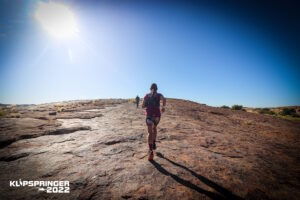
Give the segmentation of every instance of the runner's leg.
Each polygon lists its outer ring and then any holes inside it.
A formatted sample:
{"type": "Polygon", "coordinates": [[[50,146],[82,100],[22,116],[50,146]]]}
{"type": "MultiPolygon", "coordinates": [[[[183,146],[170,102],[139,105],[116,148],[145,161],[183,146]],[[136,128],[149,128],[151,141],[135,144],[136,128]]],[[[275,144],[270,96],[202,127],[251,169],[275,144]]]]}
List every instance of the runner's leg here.
{"type": "Polygon", "coordinates": [[[154,124],[152,128],[153,134],[153,143],[157,142],[156,141],[157,131],[157,126],[155,125],[154,124]]]}
{"type": "Polygon", "coordinates": [[[153,132],[152,125],[148,125],[148,144],[153,144],[153,132]]]}
{"type": "Polygon", "coordinates": [[[157,126],[160,120],[160,119],[161,118],[157,117],[153,120],[155,120],[155,123],[153,123],[153,128],[152,126],[153,130],[152,128],[153,136],[153,143],[157,142],[156,141],[157,131],[157,126]]]}
{"type": "Polygon", "coordinates": [[[153,150],[153,130],[152,125],[153,127],[153,123],[150,119],[146,119],[146,121],[148,129],[148,141],[149,149],[148,160],[151,161],[153,160],[153,155],[154,157],[153,150]]]}
{"type": "Polygon", "coordinates": [[[148,129],[148,138],[149,150],[152,150],[153,144],[153,130],[152,126],[153,128],[153,123],[150,119],[146,119],[146,121],[148,129]]]}

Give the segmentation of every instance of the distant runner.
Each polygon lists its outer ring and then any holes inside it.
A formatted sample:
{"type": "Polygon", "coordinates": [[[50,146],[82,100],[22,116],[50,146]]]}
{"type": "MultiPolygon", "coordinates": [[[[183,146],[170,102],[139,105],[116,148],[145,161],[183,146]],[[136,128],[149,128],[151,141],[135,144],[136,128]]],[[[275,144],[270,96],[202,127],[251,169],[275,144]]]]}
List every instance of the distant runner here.
{"type": "Polygon", "coordinates": [[[150,88],[151,93],[145,95],[144,100],[142,106],[142,108],[146,108],[146,123],[148,127],[148,137],[149,151],[149,155],[148,159],[149,161],[153,160],[154,155],[153,152],[156,148],[157,124],[159,123],[161,114],[160,109],[160,100],[164,101],[163,102],[163,106],[161,110],[163,112],[165,111],[166,101],[166,100],[162,94],[158,93],[157,92],[157,84],[153,83],[150,88]]]}
{"type": "Polygon", "coordinates": [[[138,109],[140,98],[139,96],[136,96],[136,105],[138,109]]]}

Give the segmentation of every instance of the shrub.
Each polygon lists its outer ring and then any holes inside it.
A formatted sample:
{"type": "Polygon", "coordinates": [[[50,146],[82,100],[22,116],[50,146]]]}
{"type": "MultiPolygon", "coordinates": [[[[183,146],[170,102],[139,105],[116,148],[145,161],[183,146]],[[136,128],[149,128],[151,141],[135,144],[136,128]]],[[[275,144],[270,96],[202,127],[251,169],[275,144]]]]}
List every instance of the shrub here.
{"type": "Polygon", "coordinates": [[[270,110],[269,108],[261,108],[263,109],[259,109],[258,111],[260,114],[264,114],[275,115],[275,112],[270,110]]]}
{"type": "Polygon", "coordinates": [[[280,112],[279,114],[285,116],[290,115],[291,116],[298,117],[298,116],[295,109],[293,108],[283,108],[280,112]]]}
{"type": "Polygon", "coordinates": [[[220,107],[222,108],[227,109],[231,109],[229,108],[231,107],[224,105],[222,106],[220,107]]]}
{"type": "Polygon", "coordinates": [[[65,111],[65,109],[62,105],[61,107],[57,107],[57,111],[58,113],[61,112],[65,111]]]}
{"type": "Polygon", "coordinates": [[[0,117],[3,116],[5,116],[6,113],[5,113],[4,109],[1,108],[0,111],[0,117]]]}
{"type": "Polygon", "coordinates": [[[243,110],[243,106],[241,105],[233,105],[232,108],[232,110],[243,110]]]}
{"type": "Polygon", "coordinates": [[[132,103],[136,103],[136,100],[132,98],[131,98],[127,100],[129,101],[127,102],[132,103]]]}

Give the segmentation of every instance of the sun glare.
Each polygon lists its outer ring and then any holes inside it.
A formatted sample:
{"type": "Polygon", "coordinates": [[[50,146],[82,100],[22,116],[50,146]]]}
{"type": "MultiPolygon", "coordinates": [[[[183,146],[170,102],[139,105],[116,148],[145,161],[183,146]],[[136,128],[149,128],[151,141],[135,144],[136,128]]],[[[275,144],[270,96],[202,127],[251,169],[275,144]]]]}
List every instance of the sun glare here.
{"type": "Polygon", "coordinates": [[[35,13],[35,18],[48,33],[57,38],[70,38],[74,37],[77,32],[78,34],[78,29],[76,21],[73,14],[69,8],[63,4],[51,2],[47,3],[43,2],[39,2],[35,13]]]}

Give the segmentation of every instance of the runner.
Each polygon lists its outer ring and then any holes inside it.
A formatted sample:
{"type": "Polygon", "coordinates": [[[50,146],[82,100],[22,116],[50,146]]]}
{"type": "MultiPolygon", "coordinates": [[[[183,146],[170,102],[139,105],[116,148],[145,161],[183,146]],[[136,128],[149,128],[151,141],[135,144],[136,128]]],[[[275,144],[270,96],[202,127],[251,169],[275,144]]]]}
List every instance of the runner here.
{"type": "Polygon", "coordinates": [[[136,105],[138,109],[140,98],[137,94],[136,99],[136,105]]]}
{"type": "Polygon", "coordinates": [[[146,108],[146,122],[148,129],[148,135],[149,155],[148,159],[149,161],[153,160],[154,155],[153,152],[156,148],[157,124],[158,126],[159,120],[160,122],[161,112],[165,112],[166,100],[162,94],[158,93],[157,92],[157,84],[153,83],[150,88],[150,93],[145,95],[144,100],[142,106],[142,108],[146,108]],[[161,99],[163,102],[163,106],[160,113],[160,103],[161,99]]]}

